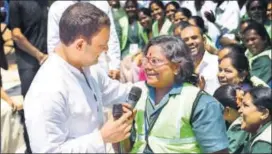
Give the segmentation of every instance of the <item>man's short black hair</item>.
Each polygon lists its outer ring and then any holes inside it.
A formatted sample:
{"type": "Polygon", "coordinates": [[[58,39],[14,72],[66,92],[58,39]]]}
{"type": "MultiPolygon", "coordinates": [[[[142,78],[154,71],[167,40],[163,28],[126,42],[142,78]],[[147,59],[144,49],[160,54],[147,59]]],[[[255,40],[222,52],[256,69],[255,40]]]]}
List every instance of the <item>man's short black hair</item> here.
{"type": "Polygon", "coordinates": [[[85,2],[78,2],[68,7],[64,12],[60,20],[59,27],[59,29],[60,39],[63,44],[68,45],[75,41],[77,38],[81,37],[85,39],[90,43],[92,43],[88,41],[97,33],[98,33],[103,26],[110,26],[110,21],[108,16],[102,11],[93,5],[89,3],[85,2]]]}

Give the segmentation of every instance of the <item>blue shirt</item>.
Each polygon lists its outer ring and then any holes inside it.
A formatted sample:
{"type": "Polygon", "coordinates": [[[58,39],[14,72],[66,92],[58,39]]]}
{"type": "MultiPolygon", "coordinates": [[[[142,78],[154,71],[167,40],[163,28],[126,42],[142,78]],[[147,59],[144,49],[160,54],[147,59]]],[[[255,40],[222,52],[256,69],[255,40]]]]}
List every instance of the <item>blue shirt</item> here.
{"type": "MultiPolygon", "coordinates": [[[[192,127],[198,142],[202,151],[206,153],[210,153],[219,151],[228,148],[228,140],[226,130],[225,121],[223,117],[223,112],[224,108],[216,99],[211,96],[207,94],[202,94],[200,97],[196,107],[193,114],[192,121],[192,127]]],[[[168,101],[171,96],[179,95],[182,89],[182,84],[175,84],[171,89],[162,99],[156,106],[155,103],[155,88],[148,86],[149,92],[149,97],[148,95],[149,101],[146,102],[152,102],[147,104],[147,116],[149,120],[153,120],[155,114],[159,112],[156,111],[165,105],[168,101]]]]}

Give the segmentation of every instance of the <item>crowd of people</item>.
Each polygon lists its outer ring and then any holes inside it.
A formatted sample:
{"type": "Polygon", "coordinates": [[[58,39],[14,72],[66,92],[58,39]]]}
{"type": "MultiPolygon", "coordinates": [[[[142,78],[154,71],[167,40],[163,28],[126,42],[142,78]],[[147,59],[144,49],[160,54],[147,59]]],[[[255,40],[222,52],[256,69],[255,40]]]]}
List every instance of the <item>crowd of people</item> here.
{"type": "MultiPolygon", "coordinates": [[[[45,0],[34,0],[30,1],[5,1],[6,5],[1,2],[1,23],[5,22],[12,34],[21,84],[22,95],[25,99],[23,108],[15,105],[1,86],[1,104],[2,99],[20,114],[26,145],[26,153],[37,152],[101,153],[110,152],[156,153],[272,153],[271,133],[272,101],[271,95],[272,81],[271,63],[272,35],[272,2],[268,0],[214,0],[210,1],[202,0],[189,1],[185,0],[172,0],[167,1],[157,0],[143,1],[131,0],[121,1],[117,0],[97,1],[54,1],[52,4],[45,0]],[[127,101],[131,88],[136,86],[141,89],[142,93],[134,109],[127,101]],[[119,119],[114,119],[108,110],[115,104],[122,104],[123,114],[119,119]]],[[[8,69],[3,49],[5,42],[1,36],[1,68],[8,69]]]]}

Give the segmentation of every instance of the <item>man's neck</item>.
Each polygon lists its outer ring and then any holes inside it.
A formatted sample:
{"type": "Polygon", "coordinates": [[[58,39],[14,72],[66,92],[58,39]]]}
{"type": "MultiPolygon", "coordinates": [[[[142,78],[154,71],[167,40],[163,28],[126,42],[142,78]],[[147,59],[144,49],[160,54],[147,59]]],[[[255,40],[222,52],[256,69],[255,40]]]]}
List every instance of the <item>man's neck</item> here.
{"type": "Polygon", "coordinates": [[[199,71],[197,71],[202,60],[204,56],[205,52],[204,50],[203,52],[202,52],[193,58],[194,62],[195,73],[196,71],[196,73],[199,71]]]}
{"type": "Polygon", "coordinates": [[[63,44],[59,44],[55,49],[55,53],[59,56],[65,61],[71,65],[76,68],[80,71],[82,71],[82,68],[77,64],[71,60],[69,58],[66,53],[66,51],[67,53],[69,49],[63,44]]]}

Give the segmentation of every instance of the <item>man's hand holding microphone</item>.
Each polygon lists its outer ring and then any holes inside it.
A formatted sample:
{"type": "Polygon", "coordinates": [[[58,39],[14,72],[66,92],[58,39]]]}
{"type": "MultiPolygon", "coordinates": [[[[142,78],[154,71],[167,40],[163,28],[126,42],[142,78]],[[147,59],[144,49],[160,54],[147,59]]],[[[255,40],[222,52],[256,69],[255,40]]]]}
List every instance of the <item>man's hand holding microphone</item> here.
{"type": "Polygon", "coordinates": [[[127,103],[119,104],[113,106],[112,115],[109,115],[109,118],[100,131],[104,142],[107,143],[117,143],[124,140],[130,136],[130,131],[132,127],[132,123],[134,118],[136,114],[136,109],[134,109],[135,106],[141,95],[141,89],[137,87],[132,87],[128,97],[127,103]]]}
{"type": "Polygon", "coordinates": [[[136,113],[136,109],[132,109],[131,105],[127,103],[124,104],[120,104],[121,106],[121,111],[120,118],[116,119],[117,118],[112,115],[109,115],[109,119],[108,120],[104,125],[100,131],[103,139],[105,143],[116,143],[121,141],[129,137],[130,135],[130,131],[132,127],[132,122],[136,113]]]}

